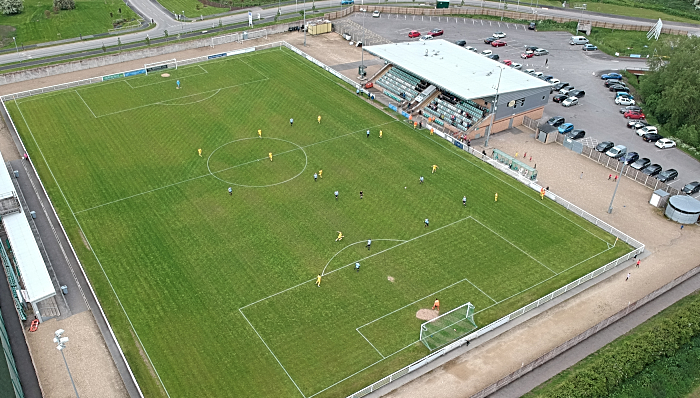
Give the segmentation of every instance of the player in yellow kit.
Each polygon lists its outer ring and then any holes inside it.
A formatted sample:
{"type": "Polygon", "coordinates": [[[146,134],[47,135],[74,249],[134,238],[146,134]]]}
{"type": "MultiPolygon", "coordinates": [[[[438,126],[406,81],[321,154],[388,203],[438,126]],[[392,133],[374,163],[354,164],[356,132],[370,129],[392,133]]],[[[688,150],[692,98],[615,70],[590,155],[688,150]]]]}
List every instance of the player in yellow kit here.
{"type": "Polygon", "coordinates": [[[495,202],[499,201],[498,200],[498,193],[495,193],[495,202]]]}
{"type": "Polygon", "coordinates": [[[379,133],[379,138],[382,138],[382,135],[383,133],[381,129],[379,133]]]}
{"type": "Polygon", "coordinates": [[[271,162],[273,160],[273,156],[271,151],[268,155],[271,162]]]}
{"type": "Polygon", "coordinates": [[[202,149],[200,149],[202,148],[198,149],[198,153],[201,158],[202,156],[202,149]]]}
{"type": "Polygon", "coordinates": [[[319,274],[317,277],[316,284],[319,288],[320,286],[322,276],[319,274]]]}
{"type": "Polygon", "coordinates": [[[336,231],[338,232],[338,236],[336,240],[337,241],[341,241],[344,237],[344,236],[341,231],[336,231]]]}
{"type": "Polygon", "coordinates": [[[319,170],[318,174],[321,179],[322,177],[323,170],[321,170],[323,169],[319,170]]]}
{"type": "Polygon", "coordinates": [[[262,132],[259,128],[258,132],[259,138],[263,138],[261,136],[262,132]]]}
{"type": "Polygon", "coordinates": [[[432,173],[436,173],[435,172],[439,167],[437,165],[433,165],[432,168],[432,173]]]}
{"type": "Polygon", "coordinates": [[[321,122],[321,117],[320,114],[317,118],[319,125],[321,122]]]}

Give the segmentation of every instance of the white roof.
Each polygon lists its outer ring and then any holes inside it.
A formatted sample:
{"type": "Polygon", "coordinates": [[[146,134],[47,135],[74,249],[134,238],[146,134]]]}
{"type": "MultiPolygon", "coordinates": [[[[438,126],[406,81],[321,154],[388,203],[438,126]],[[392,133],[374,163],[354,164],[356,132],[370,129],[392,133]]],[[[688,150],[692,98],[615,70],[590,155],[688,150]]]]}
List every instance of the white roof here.
{"type": "MultiPolygon", "coordinates": [[[[463,48],[444,39],[435,39],[426,41],[417,41],[370,46],[365,47],[366,51],[406,70],[419,77],[464,99],[472,99],[496,97],[496,86],[499,94],[537,88],[551,87],[548,83],[535,77],[463,48]],[[499,87],[499,67],[503,69],[499,87]]],[[[494,53],[498,52],[497,48],[489,47],[494,53]]]]}
{"type": "MultiPolygon", "coordinates": [[[[2,222],[7,233],[16,262],[30,302],[37,302],[55,295],[55,290],[24,211],[2,217],[2,222]]],[[[16,191],[11,177],[5,165],[5,161],[0,153],[0,195],[16,191]]]]}

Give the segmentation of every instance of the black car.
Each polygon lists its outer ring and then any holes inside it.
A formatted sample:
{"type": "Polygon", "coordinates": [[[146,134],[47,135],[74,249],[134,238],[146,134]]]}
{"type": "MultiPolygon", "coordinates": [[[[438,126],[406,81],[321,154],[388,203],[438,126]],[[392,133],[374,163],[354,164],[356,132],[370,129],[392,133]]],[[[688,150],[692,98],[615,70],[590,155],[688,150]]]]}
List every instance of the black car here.
{"type": "Polygon", "coordinates": [[[677,178],[678,174],[677,170],[673,169],[668,169],[661,172],[657,175],[657,179],[662,182],[668,182],[677,178]]]}
{"type": "Polygon", "coordinates": [[[567,138],[569,138],[573,140],[575,140],[583,138],[585,135],[586,134],[584,130],[576,129],[567,134],[567,138]]]}
{"type": "Polygon", "coordinates": [[[621,85],[626,86],[626,84],[620,80],[614,79],[607,79],[609,80],[605,80],[604,85],[609,88],[610,86],[618,84],[621,85]]]}
{"type": "Polygon", "coordinates": [[[565,118],[561,116],[554,116],[547,121],[547,125],[548,124],[554,127],[557,127],[564,123],[565,123],[565,118]]]}
{"type": "Polygon", "coordinates": [[[632,129],[637,130],[649,125],[649,123],[644,120],[640,119],[641,120],[631,120],[627,123],[627,127],[632,129]]]}
{"type": "Polygon", "coordinates": [[[567,95],[557,94],[552,97],[552,101],[558,103],[559,103],[565,100],[565,99],[569,97],[567,95]]]}
{"type": "Polygon", "coordinates": [[[493,37],[489,37],[485,39],[484,38],[484,43],[486,44],[490,44],[494,41],[498,40],[497,38],[493,37]]]}
{"type": "Polygon", "coordinates": [[[620,161],[624,163],[629,165],[635,162],[639,159],[639,154],[636,152],[627,152],[621,159],[620,157],[620,161]]]}
{"type": "Polygon", "coordinates": [[[466,41],[462,40],[458,40],[460,41],[457,41],[454,43],[462,47],[466,46],[466,41]]]}
{"type": "Polygon", "coordinates": [[[488,55],[487,58],[497,61],[498,61],[500,57],[496,54],[490,54],[492,55],[488,55]]]}
{"type": "Polygon", "coordinates": [[[695,193],[700,192],[700,182],[696,181],[694,181],[687,184],[682,188],[682,192],[687,194],[690,195],[695,193]]]}
{"type": "Polygon", "coordinates": [[[554,91],[558,91],[565,87],[569,86],[571,84],[567,82],[561,82],[552,86],[552,88],[554,91]]]}
{"type": "Polygon", "coordinates": [[[614,143],[609,141],[606,141],[599,143],[595,148],[596,151],[604,153],[611,149],[613,146],[614,148],[614,143]]]}
{"type": "Polygon", "coordinates": [[[631,91],[627,87],[617,84],[618,85],[613,85],[609,87],[609,91],[618,92],[624,92],[628,93],[631,91]]]}
{"type": "Polygon", "coordinates": [[[542,78],[541,79],[548,82],[554,78],[554,76],[550,75],[544,75],[540,77],[542,78]]]}
{"type": "Polygon", "coordinates": [[[637,170],[641,170],[648,166],[651,162],[649,158],[641,158],[636,161],[629,166],[637,170]]]}
{"type": "Polygon", "coordinates": [[[536,50],[540,47],[537,46],[525,46],[525,52],[530,51],[534,52],[536,50]]]}
{"type": "Polygon", "coordinates": [[[650,176],[654,176],[658,174],[662,171],[662,167],[658,164],[651,164],[643,169],[642,172],[650,176]]]}
{"type": "Polygon", "coordinates": [[[536,23],[534,22],[530,22],[527,29],[530,30],[535,30],[536,28],[536,23]]]}
{"type": "Polygon", "coordinates": [[[640,111],[641,113],[642,109],[638,106],[632,105],[628,106],[627,106],[620,108],[620,113],[623,114],[629,111],[640,111]]]}
{"type": "Polygon", "coordinates": [[[571,90],[570,92],[569,90],[568,96],[572,97],[583,98],[585,95],[585,91],[581,90],[571,90]]]}
{"type": "Polygon", "coordinates": [[[647,133],[642,136],[642,139],[647,142],[651,142],[653,143],[657,141],[662,138],[663,138],[660,134],[654,133],[647,133]]]}

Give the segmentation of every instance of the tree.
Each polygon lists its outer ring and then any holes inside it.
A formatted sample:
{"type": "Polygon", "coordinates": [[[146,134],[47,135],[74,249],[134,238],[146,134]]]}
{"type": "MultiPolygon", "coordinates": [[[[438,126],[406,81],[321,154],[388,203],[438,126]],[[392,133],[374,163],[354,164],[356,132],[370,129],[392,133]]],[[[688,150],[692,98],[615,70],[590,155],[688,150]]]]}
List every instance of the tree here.
{"type": "Polygon", "coordinates": [[[0,0],[0,12],[5,15],[17,14],[22,12],[24,8],[22,0],[0,0]]]}
{"type": "Polygon", "coordinates": [[[75,9],[75,1],[73,0],[53,0],[53,3],[54,7],[58,7],[58,9],[63,10],[70,10],[75,9]]]}

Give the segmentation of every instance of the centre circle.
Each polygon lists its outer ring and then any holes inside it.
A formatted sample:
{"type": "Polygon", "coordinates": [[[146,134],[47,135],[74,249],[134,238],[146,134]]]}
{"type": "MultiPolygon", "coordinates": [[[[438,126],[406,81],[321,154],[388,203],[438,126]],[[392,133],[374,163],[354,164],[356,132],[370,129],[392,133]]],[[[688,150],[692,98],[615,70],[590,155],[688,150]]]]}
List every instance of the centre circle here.
{"type": "Polygon", "coordinates": [[[212,176],[228,184],[242,187],[255,188],[270,187],[289,182],[303,173],[308,165],[308,158],[304,148],[293,142],[279,138],[265,137],[251,137],[231,141],[222,145],[214,150],[207,159],[207,169],[212,176]],[[272,153],[272,161],[269,157],[268,153],[272,153]]]}

